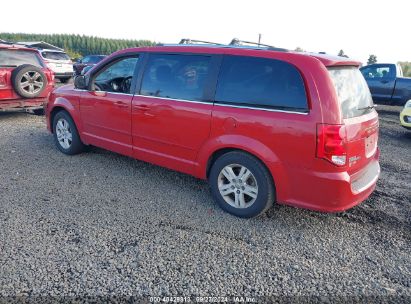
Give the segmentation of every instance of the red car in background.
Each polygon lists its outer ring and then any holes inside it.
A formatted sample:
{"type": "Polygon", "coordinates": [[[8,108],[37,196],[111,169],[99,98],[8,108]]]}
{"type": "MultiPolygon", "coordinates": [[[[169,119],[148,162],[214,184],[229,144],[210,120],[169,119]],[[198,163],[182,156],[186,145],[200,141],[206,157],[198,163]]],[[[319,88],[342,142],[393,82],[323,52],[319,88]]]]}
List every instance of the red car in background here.
{"type": "Polygon", "coordinates": [[[0,111],[19,108],[31,111],[35,113],[41,113],[44,105],[54,86],[54,74],[45,64],[39,55],[37,50],[17,45],[5,43],[0,43],[0,111]]]}
{"type": "Polygon", "coordinates": [[[334,212],[346,210],[365,200],[375,188],[380,171],[378,141],[378,115],[374,108],[369,88],[359,70],[360,63],[346,58],[317,54],[294,52],[270,47],[174,45],[127,49],[111,55],[82,76],[75,77],[75,87],[69,85],[58,88],[51,95],[46,107],[47,123],[58,149],[68,155],[81,153],[86,145],[92,145],[208,180],[214,200],[226,211],[240,217],[253,217],[265,212],[274,202],[321,211],[334,212]]]}

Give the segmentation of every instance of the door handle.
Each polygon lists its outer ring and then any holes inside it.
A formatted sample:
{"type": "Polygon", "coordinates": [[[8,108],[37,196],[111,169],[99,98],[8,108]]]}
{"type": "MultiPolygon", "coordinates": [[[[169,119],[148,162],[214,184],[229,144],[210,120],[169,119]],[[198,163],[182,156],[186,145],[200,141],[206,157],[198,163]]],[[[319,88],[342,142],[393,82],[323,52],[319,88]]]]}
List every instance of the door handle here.
{"type": "Polygon", "coordinates": [[[147,105],[134,105],[133,108],[137,110],[146,111],[147,111],[151,108],[147,105]]]}
{"type": "Polygon", "coordinates": [[[126,103],[121,101],[117,101],[113,103],[118,107],[123,108],[128,108],[129,105],[126,103]]]}
{"type": "Polygon", "coordinates": [[[389,82],[389,80],[381,80],[381,83],[385,84],[389,82]]]}

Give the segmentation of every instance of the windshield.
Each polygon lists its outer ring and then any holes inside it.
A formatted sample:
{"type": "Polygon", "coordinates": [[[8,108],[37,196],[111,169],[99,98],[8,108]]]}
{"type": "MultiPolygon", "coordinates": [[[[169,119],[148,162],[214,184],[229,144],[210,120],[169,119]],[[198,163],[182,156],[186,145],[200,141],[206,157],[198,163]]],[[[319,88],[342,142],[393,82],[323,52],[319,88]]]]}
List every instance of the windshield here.
{"type": "Polygon", "coordinates": [[[0,52],[0,66],[8,66],[15,67],[19,66],[23,64],[30,64],[38,67],[42,67],[42,63],[41,63],[40,59],[35,52],[29,51],[17,50],[13,50],[1,49],[0,52]]]}
{"type": "Polygon", "coordinates": [[[358,68],[354,67],[334,67],[328,69],[335,87],[343,116],[343,118],[350,118],[363,115],[371,111],[373,106],[373,102],[367,83],[358,68]]]}
{"type": "Polygon", "coordinates": [[[42,56],[47,59],[54,60],[70,60],[70,58],[66,53],[58,52],[42,52],[42,56]]]}

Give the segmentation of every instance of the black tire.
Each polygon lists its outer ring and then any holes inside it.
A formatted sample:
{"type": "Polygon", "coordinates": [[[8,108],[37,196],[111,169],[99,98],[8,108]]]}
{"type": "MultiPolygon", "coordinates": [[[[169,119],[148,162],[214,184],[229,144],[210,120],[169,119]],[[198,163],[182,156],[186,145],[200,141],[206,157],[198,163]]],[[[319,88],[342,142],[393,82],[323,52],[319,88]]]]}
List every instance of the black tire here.
{"type": "Polygon", "coordinates": [[[42,70],[38,67],[28,64],[24,64],[19,66],[12,71],[11,78],[12,84],[14,89],[16,93],[22,97],[27,98],[33,98],[37,97],[43,93],[47,86],[47,79],[45,75],[42,70]],[[24,83],[27,82],[27,86],[22,86],[22,83],[24,83]]]}
{"type": "Polygon", "coordinates": [[[60,82],[65,84],[66,83],[72,78],[70,77],[68,78],[59,78],[59,80],[60,82]]]}
{"type": "Polygon", "coordinates": [[[60,111],[54,116],[53,123],[53,135],[55,143],[58,149],[63,153],[69,155],[74,155],[83,152],[85,147],[80,138],[78,131],[74,122],[70,115],[65,111],[60,111]],[[69,141],[69,146],[64,148],[63,143],[59,142],[58,135],[57,124],[61,121],[62,123],[63,119],[68,125],[68,130],[71,134],[71,141],[69,141]]]}
{"type": "Polygon", "coordinates": [[[34,115],[40,116],[44,115],[44,109],[36,109],[32,111],[34,115]]]}
{"type": "MultiPolygon", "coordinates": [[[[236,216],[244,218],[250,218],[255,217],[267,211],[273,204],[275,200],[275,187],[270,173],[261,161],[249,154],[239,151],[233,151],[222,155],[213,163],[209,176],[209,182],[212,194],[219,206],[224,210],[236,216]],[[227,166],[236,164],[247,168],[252,174],[258,186],[258,191],[254,202],[250,204],[250,206],[242,208],[234,207],[227,202],[221,194],[218,186],[220,173],[227,166]]],[[[240,187],[234,191],[241,191],[240,187]]],[[[245,184],[248,181],[244,181],[245,184]]]]}

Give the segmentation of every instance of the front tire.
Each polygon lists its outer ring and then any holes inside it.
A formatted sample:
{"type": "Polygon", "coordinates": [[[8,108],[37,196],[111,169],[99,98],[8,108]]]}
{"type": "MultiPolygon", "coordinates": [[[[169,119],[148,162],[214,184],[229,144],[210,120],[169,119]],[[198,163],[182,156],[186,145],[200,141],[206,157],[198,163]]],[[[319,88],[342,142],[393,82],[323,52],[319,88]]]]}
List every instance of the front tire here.
{"type": "Polygon", "coordinates": [[[65,111],[60,111],[54,116],[53,123],[53,134],[55,143],[58,149],[63,153],[69,155],[74,155],[83,152],[85,147],[80,138],[78,131],[74,122],[70,115],[65,111]]]}
{"type": "Polygon", "coordinates": [[[265,212],[272,206],[275,199],[275,190],[272,178],[270,173],[261,161],[254,157],[246,153],[239,151],[233,151],[225,154],[219,157],[212,166],[209,177],[209,183],[213,197],[222,209],[236,216],[244,218],[250,218],[255,217],[265,212]]]}

